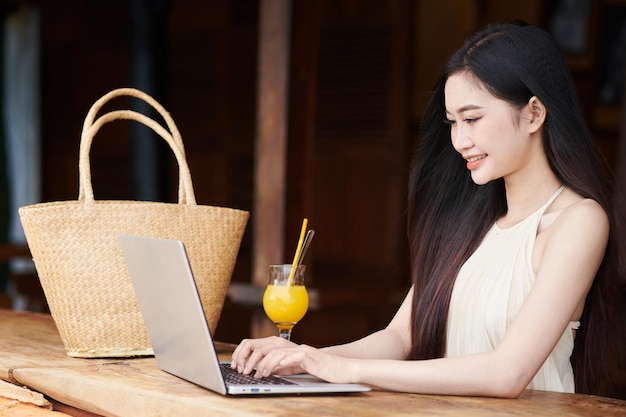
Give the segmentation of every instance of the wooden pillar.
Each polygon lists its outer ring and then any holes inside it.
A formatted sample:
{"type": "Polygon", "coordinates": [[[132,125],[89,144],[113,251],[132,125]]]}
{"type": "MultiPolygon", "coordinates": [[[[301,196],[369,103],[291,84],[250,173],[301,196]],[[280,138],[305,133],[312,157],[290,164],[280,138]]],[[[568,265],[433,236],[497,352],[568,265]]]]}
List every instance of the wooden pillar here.
{"type": "MultiPolygon", "coordinates": [[[[268,285],[268,264],[283,262],[285,217],[287,140],[286,136],[288,115],[287,109],[290,24],[291,0],[262,0],[260,4],[260,18],[258,66],[257,127],[254,181],[255,188],[252,218],[253,226],[253,247],[252,284],[260,286],[268,285]]],[[[259,337],[276,333],[276,330],[260,310],[252,319],[251,337],[259,337]]]]}
{"type": "MultiPolygon", "coordinates": [[[[289,98],[289,116],[288,137],[293,138],[289,143],[287,165],[287,201],[289,201],[289,209],[285,214],[286,255],[293,255],[304,217],[310,218],[309,228],[315,228],[315,220],[313,210],[314,201],[313,196],[315,172],[315,130],[317,98],[319,48],[322,5],[317,1],[301,1],[293,4],[291,15],[292,22],[291,41],[291,70],[289,98]]],[[[310,262],[307,266],[307,285],[311,285],[314,273],[310,262]]],[[[305,261],[309,262],[314,258],[315,244],[309,250],[305,261]]]]}

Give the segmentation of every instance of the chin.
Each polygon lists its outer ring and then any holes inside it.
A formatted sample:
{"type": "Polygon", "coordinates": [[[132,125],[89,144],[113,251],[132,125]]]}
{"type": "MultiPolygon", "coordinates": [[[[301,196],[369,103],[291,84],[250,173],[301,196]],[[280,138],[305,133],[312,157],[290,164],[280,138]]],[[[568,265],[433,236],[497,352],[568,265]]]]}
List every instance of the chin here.
{"type": "Polygon", "coordinates": [[[473,172],[472,171],[471,177],[473,181],[476,185],[484,185],[492,181],[492,178],[487,178],[483,176],[476,174],[473,172]]]}

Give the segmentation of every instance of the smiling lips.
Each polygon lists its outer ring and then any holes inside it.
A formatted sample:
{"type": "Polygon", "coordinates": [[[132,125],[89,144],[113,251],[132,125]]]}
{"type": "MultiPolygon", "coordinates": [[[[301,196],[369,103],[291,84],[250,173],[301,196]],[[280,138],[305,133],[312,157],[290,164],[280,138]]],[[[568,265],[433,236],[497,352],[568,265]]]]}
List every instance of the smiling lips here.
{"type": "Polygon", "coordinates": [[[467,162],[467,169],[469,170],[473,170],[477,168],[478,168],[481,163],[482,160],[487,157],[486,153],[481,155],[471,156],[465,158],[467,162]]]}

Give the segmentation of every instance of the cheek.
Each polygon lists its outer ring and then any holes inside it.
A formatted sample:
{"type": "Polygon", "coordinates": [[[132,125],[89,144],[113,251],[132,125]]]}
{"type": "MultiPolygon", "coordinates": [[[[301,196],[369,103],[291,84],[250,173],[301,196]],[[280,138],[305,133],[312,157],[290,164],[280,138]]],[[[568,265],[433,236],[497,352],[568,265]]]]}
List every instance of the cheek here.
{"type": "Polygon", "coordinates": [[[526,143],[516,127],[509,123],[497,123],[490,126],[490,133],[491,131],[490,140],[492,149],[503,155],[508,155],[512,157],[517,156],[525,152],[526,143]]]}
{"type": "Polygon", "coordinates": [[[502,136],[502,140],[498,145],[498,150],[497,148],[498,156],[497,161],[498,165],[506,170],[515,170],[519,168],[520,164],[524,164],[528,157],[529,151],[526,145],[527,143],[523,138],[516,135],[512,135],[510,131],[507,136],[502,136]]]}

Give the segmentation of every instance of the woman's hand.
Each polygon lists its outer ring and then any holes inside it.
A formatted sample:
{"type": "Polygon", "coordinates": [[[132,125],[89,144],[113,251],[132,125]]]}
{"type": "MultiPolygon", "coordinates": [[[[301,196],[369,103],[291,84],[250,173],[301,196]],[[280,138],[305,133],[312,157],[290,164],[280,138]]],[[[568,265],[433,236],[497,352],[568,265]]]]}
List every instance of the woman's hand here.
{"type": "Polygon", "coordinates": [[[251,373],[256,365],[255,377],[261,378],[272,374],[289,375],[300,373],[308,373],[324,380],[336,383],[347,383],[352,382],[355,365],[353,360],[329,354],[306,345],[297,345],[277,337],[251,340],[249,339],[243,340],[234,352],[231,366],[244,374],[251,373]]]}
{"type": "Polygon", "coordinates": [[[273,336],[259,339],[243,339],[232,354],[231,364],[231,368],[236,369],[239,373],[250,374],[257,364],[260,361],[269,353],[277,349],[283,349],[298,346],[295,344],[280,337],[273,336]]]}

